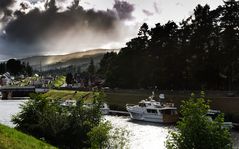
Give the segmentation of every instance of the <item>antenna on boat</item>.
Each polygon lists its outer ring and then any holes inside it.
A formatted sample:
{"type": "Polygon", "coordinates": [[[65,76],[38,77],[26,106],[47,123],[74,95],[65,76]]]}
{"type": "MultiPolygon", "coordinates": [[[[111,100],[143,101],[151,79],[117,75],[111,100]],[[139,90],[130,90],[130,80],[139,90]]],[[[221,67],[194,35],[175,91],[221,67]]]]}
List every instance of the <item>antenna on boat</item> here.
{"type": "Polygon", "coordinates": [[[163,94],[159,94],[159,98],[162,100],[165,99],[165,95],[163,94]]]}

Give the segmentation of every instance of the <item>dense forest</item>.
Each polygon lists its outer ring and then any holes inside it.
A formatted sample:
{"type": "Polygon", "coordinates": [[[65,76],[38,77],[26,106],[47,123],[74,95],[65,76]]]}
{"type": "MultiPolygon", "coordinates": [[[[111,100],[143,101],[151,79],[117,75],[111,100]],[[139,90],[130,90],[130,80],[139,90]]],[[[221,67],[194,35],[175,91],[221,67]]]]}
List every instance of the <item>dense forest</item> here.
{"type": "Polygon", "coordinates": [[[19,60],[14,59],[10,59],[6,62],[0,63],[0,74],[4,74],[2,73],[8,72],[12,75],[19,75],[21,74],[30,76],[32,75],[32,71],[33,71],[31,66],[27,63],[24,63],[23,61],[23,63],[19,60]]]}
{"type": "Polygon", "coordinates": [[[239,88],[239,1],[233,0],[225,1],[223,5],[211,10],[209,5],[198,5],[194,10],[192,15],[178,24],[170,20],[165,24],[156,24],[154,28],[149,29],[148,25],[144,23],[139,30],[138,36],[130,40],[125,47],[121,49],[119,53],[109,53],[105,54],[100,64],[101,67],[99,73],[106,78],[106,85],[111,87],[128,88],[153,88],[156,86],[160,89],[203,89],[226,90],[234,90],[239,88]]]}

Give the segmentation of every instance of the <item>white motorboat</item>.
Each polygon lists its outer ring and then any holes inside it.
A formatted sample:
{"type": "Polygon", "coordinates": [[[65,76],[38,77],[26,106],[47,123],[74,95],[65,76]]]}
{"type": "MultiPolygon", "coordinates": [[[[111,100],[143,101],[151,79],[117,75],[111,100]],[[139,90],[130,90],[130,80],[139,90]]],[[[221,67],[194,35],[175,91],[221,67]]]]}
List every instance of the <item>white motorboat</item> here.
{"type": "Polygon", "coordinates": [[[100,109],[102,114],[105,115],[109,114],[110,109],[109,108],[107,104],[105,103],[103,103],[100,109]]]}
{"type": "MultiPolygon", "coordinates": [[[[110,110],[107,104],[106,103],[102,103],[101,107],[100,108],[101,113],[104,115],[105,115],[109,114],[110,110]]],[[[83,106],[83,107],[88,108],[94,107],[93,106],[93,104],[91,103],[85,103],[83,106]]]]}
{"type": "Polygon", "coordinates": [[[72,106],[76,106],[76,100],[66,100],[62,102],[59,104],[62,106],[68,107],[72,106]]]}
{"type": "Polygon", "coordinates": [[[163,103],[153,100],[154,95],[152,96],[150,96],[149,99],[144,100],[140,101],[138,105],[131,105],[127,104],[126,107],[127,110],[130,114],[130,116],[132,119],[145,121],[163,123],[175,123],[178,119],[178,114],[177,109],[174,105],[173,103],[163,103]]]}
{"type": "MultiPolygon", "coordinates": [[[[214,110],[210,109],[209,111],[208,109],[207,116],[208,116],[210,121],[212,120],[216,120],[215,119],[219,114],[221,114],[221,111],[217,110],[214,110]]],[[[229,129],[229,130],[233,128],[233,123],[231,122],[223,122],[222,124],[223,128],[225,128],[229,129]]]]}

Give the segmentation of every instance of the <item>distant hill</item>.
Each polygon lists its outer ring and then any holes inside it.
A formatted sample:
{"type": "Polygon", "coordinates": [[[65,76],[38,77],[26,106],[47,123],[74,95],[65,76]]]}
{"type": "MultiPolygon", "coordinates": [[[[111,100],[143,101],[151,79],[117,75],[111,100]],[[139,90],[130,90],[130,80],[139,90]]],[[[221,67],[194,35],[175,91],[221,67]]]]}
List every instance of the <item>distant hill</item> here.
{"type": "Polygon", "coordinates": [[[59,55],[39,56],[35,56],[22,59],[20,60],[23,62],[27,63],[27,62],[32,66],[34,70],[38,70],[42,69],[44,71],[59,68],[63,68],[72,65],[81,66],[83,70],[87,67],[89,63],[91,58],[93,58],[95,64],[98,65],[100,61],[105,53],[113,51],[118,52],[118,49],[93,49],[95,50],[91,50],[82,52],[77,52],[64,55],[59,55]]]}

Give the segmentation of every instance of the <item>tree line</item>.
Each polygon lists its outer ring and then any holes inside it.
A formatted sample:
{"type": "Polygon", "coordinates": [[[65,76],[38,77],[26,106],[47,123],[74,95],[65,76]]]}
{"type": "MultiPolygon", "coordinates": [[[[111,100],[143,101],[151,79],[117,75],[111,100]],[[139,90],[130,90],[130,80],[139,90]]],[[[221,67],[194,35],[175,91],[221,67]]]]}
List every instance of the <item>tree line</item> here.
{"type": "Polygon", "coordinates": [[[165,24],[158,23],[151,30],[145,22],[140,28],[137,36],[126,43],[126,47],[122,48],[119,53],[106,53],[100,63],[100,67],[99,73],[106,78],[106,85],[111,87],[130,88],[153,88],[156,86],[161,89],[213,89],[226,90],[237,89],[239,85],[239,1],[234,0],[227,0],[223,5],[211,10],[209,5],[198,5],[191,16],[177,24],[173,21],[169,21],[165,24]]]}
{"type": "Polygon", "coordinates": [[[0,74],[2,74],[6,72],[8,72],[13,75],[18,75],[22,74],[30,76],[32,76],[32,70],[33,72],[31,65],[30,67],[29,63],[22,62],[19,60],[14,59],[10,59],[6,62],[0,63],[0,74]]]}

